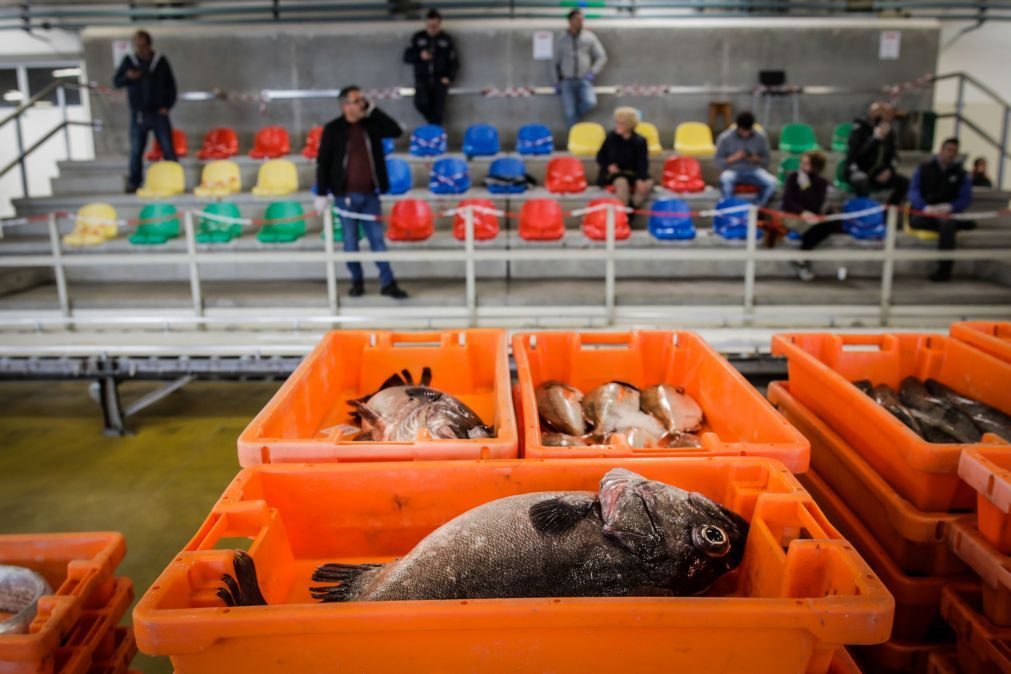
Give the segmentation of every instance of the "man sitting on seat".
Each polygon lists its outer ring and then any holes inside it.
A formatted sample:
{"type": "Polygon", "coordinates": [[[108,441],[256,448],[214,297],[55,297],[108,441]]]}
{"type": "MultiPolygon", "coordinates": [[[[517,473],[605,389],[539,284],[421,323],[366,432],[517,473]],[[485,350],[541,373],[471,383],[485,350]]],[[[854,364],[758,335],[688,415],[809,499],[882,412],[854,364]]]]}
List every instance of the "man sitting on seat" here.
{"type": "Polygon", "coordinates": [[[638,112],[632,107],[619,107],[614,111],[615,129],[608,134],[597,155],[597,162],[599,166],[598,183],[601,187],[613,186],[616,197],[621,203],[637,208],[641,207],[651,191],[653,184],[649,174],[648,148],[646,139],[633,131],[639,120],[638,112]]]}
{"type": "Polygon", "coordinates": [[[896,147],[897,141],[892,124],[894,109],[887,103],[878,101],[870,106],[868,119],[856,119],[848,141],[848,149],[845,161],[846,179],[858,197],[869,197],[871,192],[892,189],[887,203],[898,206],[904,199],[909,185],[909,179],[897,173],[898,156],[896,147]]]}
{"type": "Polygon", "coordinates": [[[777,189],[777,179],[766,170],[770,156],[768,142],[764,135],[754,130],[755,119],[751,112],[741,112],[736,119],[736,126],[724,131],[717,140],[716,163],[722,170],[720,177],[724,199],[734,196],[734,187],[739,184],[756,185],[761,189],[757,202],[760,207],[767,204],[777,189]]]}
{"type": "MultiPolygon", "coordinates": [[[[956,231],[974,229],[975,222],[947,217],[932,217],[932,215],[947,216],[963,212],[969,207],[972,197],[971,179],[958,158],[959,142],[957,138],[949,138],[944,141],[937,155],[919,166],[914,174],[909,192],[912,209],[919,214],[911,216],[910,226],[915,229],[939,232],[938,250],[955,250],[956,231]]],[[[942,260],[928,278],[936,283],[950,280],[954,264],[952,260],[942,260]]]]}

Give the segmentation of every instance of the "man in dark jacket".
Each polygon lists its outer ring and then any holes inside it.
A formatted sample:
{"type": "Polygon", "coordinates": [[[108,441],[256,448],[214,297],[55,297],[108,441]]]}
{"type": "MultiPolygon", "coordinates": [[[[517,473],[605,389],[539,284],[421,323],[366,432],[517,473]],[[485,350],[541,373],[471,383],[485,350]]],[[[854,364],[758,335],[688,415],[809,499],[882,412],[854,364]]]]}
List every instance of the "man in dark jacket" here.
{"type": "Polygon", "coordinates": [[[441,29],[442,19],[438,10],[432,8],[426,15],[426,29],[413,34],[409,47],[405,50],[403,61],[414,65],[415,90],[414,103],[416,108],[429,124],[442,125],[449,87],[455,78],[459,68],[459,61],[452,38],[441,29]]]}
{"type": "Polygon", "coordinates": [[[904,200],[909,184],[909,179],[897,173],[898,158],[895,132],[892,126],[895,110],[886,102],[875,102],[870,106],[869,119],[856,119],[849,138],[846,159],[846,179],[858,196],[868,197],[871,192],[892,189],[888,204],[897,205],[904,200]]]}
{"type": "Polygon", "coordinates": [[[113,79],[114,87],[126,88],[130,110],[130,153],[129,174],[126,192],[135,193],[143,178],[142,160],[149,132],[153,133],[162,150],[164,159],[174,161],[176,157],[172,137],[172,128],[168,113],[176,101],[177,93],[174,75],[167,59],[152,49],[152,37],[145,31],[137,31],[133,38],[134,52],[124,57],[113,79]]]}
{"type": "MultiPolygon", "coordinates": [[[[360,228],[364,229],[371,251],[386,251],[383,227],[379,218],[381,214],[380,193],[388,191],[389,186],[382,144],[383,138],[397,138],[403,133],[398,123],[365,98],[359,87],[352,85],[342,89],[339,98],[343,114],[327,124],[322,133],[317,159],[316,210],[321,213],[330,206],[327,194],[333,195],[337,207],[345,213],[341,215],[345,251],[359,251],[360,228]]],[[[388,262],[376,262],[380,274],[381,294],[398,299],[406,299],[407,293],[398,287],[388,262]]],[[[352,278],[351,297],[364,295],[363,271],[360,263],[350,261],[347,265],[352,278]]]]}
{"type": "MultiPolygon", "coordinates": [[[[958,160],[959,142],[957,138],[949,138],[943,142],[938,154],[919,166],[914,174],[909,192],[912,209],[918,214],[911,217],[910,226],[915,229],[939,232],[938,250],[955,250],[956,231],[975,229],[975,222],[946,217],[963,212],[969,207],[972,197],[971,178],[958,160]]],[[[928,278],[933,282],[942,282],[950,280],[953,268],[953,260],[942,260],[928,278]]]]}

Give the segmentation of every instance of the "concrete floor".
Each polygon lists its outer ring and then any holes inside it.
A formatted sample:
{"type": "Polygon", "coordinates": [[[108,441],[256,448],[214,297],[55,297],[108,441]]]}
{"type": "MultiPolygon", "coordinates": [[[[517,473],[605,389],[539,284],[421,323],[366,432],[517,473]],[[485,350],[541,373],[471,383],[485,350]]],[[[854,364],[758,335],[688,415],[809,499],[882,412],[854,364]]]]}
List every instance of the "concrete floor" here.
{"type": "MultiPolygon", "coordinates": [[[[132,578],[139,598],[198,528],[209,510],[239,468],[236,456],[236,436],[279,386],[278,382],[194,383],[128,420],[137,433],[124,437],[104,437],[99,406],[88,397],[86,383],[43,383],[0,383],[0,519],[4,533],[59,531],[119,530],[125,535],[129,552],[117,573],[132,578]]],[[[133,665],[147,674],[169,674],[172,670],[168,659],[139,656],[133,665]]],[[[147,383],[128,383],[121,387],[124,405],[155,386],[147,383]]]]}

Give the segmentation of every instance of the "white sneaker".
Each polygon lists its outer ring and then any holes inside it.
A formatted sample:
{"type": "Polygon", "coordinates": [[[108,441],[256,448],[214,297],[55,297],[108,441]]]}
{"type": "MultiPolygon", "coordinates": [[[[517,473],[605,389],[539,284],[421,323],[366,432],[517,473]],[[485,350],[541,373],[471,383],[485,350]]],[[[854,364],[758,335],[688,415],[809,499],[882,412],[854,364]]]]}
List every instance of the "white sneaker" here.
{"type": "Polygon", "coordinates": [[[848,276],[848,270],[846,267],[842,266],[837,269],[837,277],[840,282],[842,282],[846,280],[848,276]]]}
{"type": "Polygon", "coordinates": [[[816,278],[810,266],[810,262],[794,262],[793,264],[796,273],[799,279],[804,282],[808,282],[812,281],[816,278]]]}

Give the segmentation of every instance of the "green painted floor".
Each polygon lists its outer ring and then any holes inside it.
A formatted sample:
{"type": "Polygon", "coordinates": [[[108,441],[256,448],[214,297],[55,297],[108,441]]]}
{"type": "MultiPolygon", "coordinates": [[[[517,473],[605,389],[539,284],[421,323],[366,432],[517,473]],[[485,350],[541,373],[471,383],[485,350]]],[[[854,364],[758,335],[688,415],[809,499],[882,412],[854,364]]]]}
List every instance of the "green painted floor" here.
{"type": "MultiPolygon", "coordinates": [[[[215,501],[238,470],[235,445],[238,434],[280,385],[276,382],[237,383],[225,382],[196,382],[127,420],[136,433],[125,437],[104,437],[99,406],[87,394],[87,383],[0,383],[0,533],[114,530],[124,533],[129,552],[117,572],[133,580],[138,598],[194,533],[215,501]]],[[[167,674],[172,671],[168,660],[138,656],[133,666],[149,674],[167,674]]],[[[124,405],[156,386],[144,383],[126,383],[120,390],[124,405]]]]}

